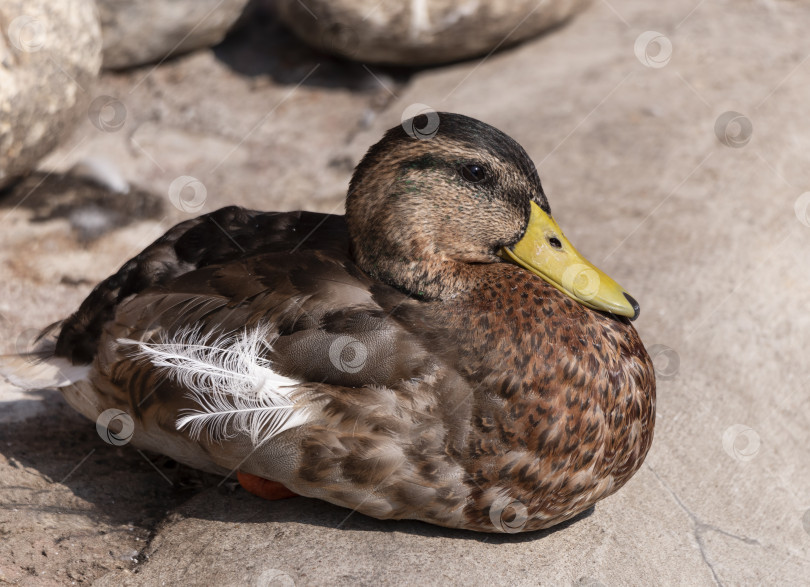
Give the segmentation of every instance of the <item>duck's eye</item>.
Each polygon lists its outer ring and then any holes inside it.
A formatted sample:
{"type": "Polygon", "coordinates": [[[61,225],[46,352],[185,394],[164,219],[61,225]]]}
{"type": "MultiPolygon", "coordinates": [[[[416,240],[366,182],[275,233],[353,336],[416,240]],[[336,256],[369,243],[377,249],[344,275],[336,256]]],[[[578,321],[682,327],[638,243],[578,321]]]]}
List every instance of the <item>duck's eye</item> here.
{"type": "Polygon", "coordinates": [[[482,182],[486,177],[486,171],[483,166],[475,164],[469,164],[467,165],[463,165],[459,170],[460,175],[467,181],[474,183],[482,182]]]}
{"type": "Polygon", "coordinates": [[[556,237],[548,237],[548,241],[551,246],[556,249],[562,249],[562,244],[560,240],[556,237]]]}

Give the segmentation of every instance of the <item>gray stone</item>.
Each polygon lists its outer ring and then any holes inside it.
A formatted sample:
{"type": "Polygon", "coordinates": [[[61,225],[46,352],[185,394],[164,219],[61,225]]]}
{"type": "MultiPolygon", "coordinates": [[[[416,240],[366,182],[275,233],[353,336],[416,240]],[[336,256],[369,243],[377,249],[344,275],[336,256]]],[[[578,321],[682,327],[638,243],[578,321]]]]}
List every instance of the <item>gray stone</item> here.
{"type": "Polygon", "coordinates": [[[364,62],[404,65],[424,65],[450,62],[486,54],[497,49],[509,46],[534,36],[568,19],[588,4],[588,0],[554,0],[543,2],[532,0],[499,0],[484,2],[473,0],[412,0],[408,2],[388,0],[278,0],[276,4],[280,18],[304,40],[325,51],[364,62]]]}
{"type": "Polygon", "coordinates": [[[13,178],[29,171],[68,134],[83,115],[90,87],[97,75],[101,60],[101,37],[94,0],[85,0],[49,2],[45,0],[5,0],[0,7],[0,188],[13,178]]]}
{"type": "Polygon", "coordinates": [[[247,0],[189,0],[185,1],[171,0],[97,0],[103,31],[103,64],[105,68],[118,69],[158,61],[196,49],[218,44],[242,12],[247,0]]]}

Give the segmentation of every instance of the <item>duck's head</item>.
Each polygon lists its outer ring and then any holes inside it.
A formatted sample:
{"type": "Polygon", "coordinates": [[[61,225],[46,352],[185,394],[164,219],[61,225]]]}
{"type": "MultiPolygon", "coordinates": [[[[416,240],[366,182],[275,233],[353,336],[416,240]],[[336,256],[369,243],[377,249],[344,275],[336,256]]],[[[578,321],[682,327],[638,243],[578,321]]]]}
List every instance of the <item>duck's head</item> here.
{"type": "Polygon", "coordinates": [[[564,293],[588,307],[635,319],[640,311],[637,302],[617,283],[590,263],[568,241],[553,218],[534,164],[518,143],[500,131],[473,118],[451,113],[434,113],[431,120],[424,114],[388,131],[380,142],[371,147],[354,172],[346,203],[346,219],[356,263],[367,273],[406,292],[427,299],[445,299],[464,287],[477,264],[511,262],[533,272],[564,293]],[[438,122],[434,135],[427,139],[405,129],[423,129],[438,122]]]}

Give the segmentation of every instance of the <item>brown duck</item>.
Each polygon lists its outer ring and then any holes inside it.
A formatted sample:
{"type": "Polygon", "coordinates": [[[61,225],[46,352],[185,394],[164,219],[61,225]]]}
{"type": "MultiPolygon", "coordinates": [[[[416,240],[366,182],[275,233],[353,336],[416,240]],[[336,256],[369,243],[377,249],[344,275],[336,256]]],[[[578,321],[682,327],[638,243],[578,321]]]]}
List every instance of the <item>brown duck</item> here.
{"type": "Polygon", "coordinates": [[[438,133],[422,141],[396,126],[368,151],[352,176],[344,217],[309,212],[271,213],[228,207],[175,226],[93,290],[75,314],[55,326],[56,344],[38,352],[38,363],[5,357],[4,369],[11,382],[30,387],[58,386],[75,409],[104,426],[115,420],[125,429],[108,434],[201,469],[226,475],[237,471],[244,486],[255,492],[280,497],[285,491],[329,501],[377,518],[410,519],[485,532],[515,532],[545,528],[568,519],[621,488],[644,461],[654,434],[655,384],[652,364],[631,322],[640,307],[618,284],[586,261],[565,238],[553,218],[533,162],[514,140],[477,119],[440,112],[438,133]]]}

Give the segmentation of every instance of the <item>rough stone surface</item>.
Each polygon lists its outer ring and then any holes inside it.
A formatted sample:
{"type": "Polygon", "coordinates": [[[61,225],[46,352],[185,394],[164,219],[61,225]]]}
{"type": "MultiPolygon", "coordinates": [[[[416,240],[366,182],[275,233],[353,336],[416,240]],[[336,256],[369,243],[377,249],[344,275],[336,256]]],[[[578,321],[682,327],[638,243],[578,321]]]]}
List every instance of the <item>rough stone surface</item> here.
{"type": "Polygon", "coordinates": [[[268,209],[340,210],[351,167],[368,147],[415,102],[476,116],[515,136],[537,162],[555,217],[577,248],[629,290],[643,306],[637,326],[658,365],[659,407],[655,441],[646,464],[620,492],[597,504],[591,514],[550,532],[512,536],[482,536],[407,522],[379,522],[324,503],[298,498],[272,503],[260,502],[229,482],[201,475],[132,448],[109,446],[53,392],[22,393],[0,384],[0,580],[25,585],[85,583],[120,584],[374,585],[383,583],[523,585],[806,584],[810,558],[810,441],[807,351],[810,347],[809,192],[810,119],[802,117],[810,75],[805,47],[810,14],[794,1],[652,5],[642,0],[601,1],[561,30],[485,60],[419,72],[408,78],[376,66],[349,66],[312,53],[279,32],[270,62],[252,33],[150,70],[103,75],[97,93],[116,97],[127,109],[120,131],[102,131],[89,120],[42,165],[57,177],[88,157],[106,156],[133,187],[164,198],[166,218],[138,221],[83,243],[65,216],[34,222],[38,208],[0,197],[0,353],[26,348],[35,330],[70,313],[95,284],[176,221],[191,216],[168,202],[168,187],[179,175],[197,176],[208,189],[202,212],[233,203],[268,209]],[[670,55],[663,40],[634,47],[645,31],[657,31],[672,42],[670,55]],[[752,125],[741,119],[715,130],[726,111],[740,112],[752,125]]]}
{"type": "Polygon", "coordinates": [[[124,68],[162,60],[171,56],[179,55],[195,49],[212,46],[220,42],[244,9],[247,0],[171,0],[97,0],[102,25],[103,39],[103,67],[108,68],[124,68]]]}
{"type": "Polygon", "coordinates": [[[53,2],[42,0],[5,0],[0,7],[0,188],[12,179],[29,171],[72,131],[77,121],[85,115],[88,95],[100,66],[101,37],[94,0],[82,0],[53,2]]]}
{"type": "Polygon", "coordinates": [[[412,0],[405,2],[394,0],[275,0],[280,18],[305,41],[325,51],[367,63],[381,63],[412,66],[445,63],[478,56],[521,42],[563,22],[581,10],[590,0],[552,0],[538,3],[534,0],[499,0],[483,2],[476,0],[412,0]]]}

